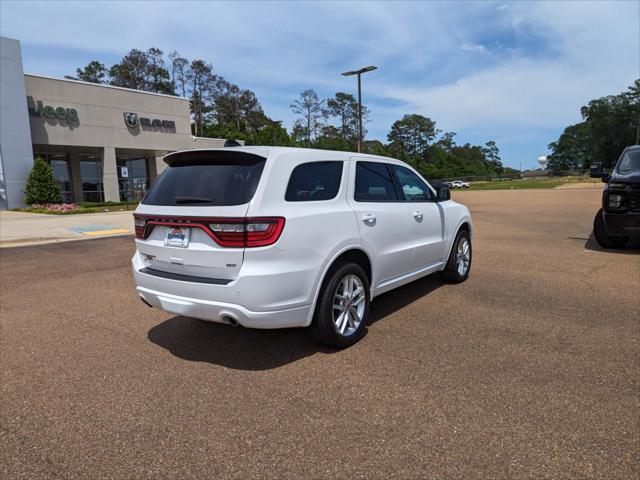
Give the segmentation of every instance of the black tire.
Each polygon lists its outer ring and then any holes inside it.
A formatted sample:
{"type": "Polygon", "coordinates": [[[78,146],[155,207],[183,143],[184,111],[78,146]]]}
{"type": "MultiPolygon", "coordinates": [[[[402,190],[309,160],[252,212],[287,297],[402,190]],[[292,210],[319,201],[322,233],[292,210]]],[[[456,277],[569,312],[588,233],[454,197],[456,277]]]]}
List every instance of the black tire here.
{"type": "Polygon", "coordinates": [[[620,249],[624,247],[629,240],[629,236],[612,236],[608,235],[605,226],[601,208],[597,213],[594,219],[593,231],[595,239],[601,247],[611,249],[620,249]]]}
{"type": "Polygon", "coordinates": [[[323,287],[320,293],[314,319],[310,329],[314,338],[319,342],[330,347],[343,348],[350,346],[360,340],[364,334],[370,311],[370,292],[369,281],[364,270],[357,263],[345,263],[332,268],[323,282],[323,287]],[[344,279],[351,275],[356,276],[363,286],[365,295],[363,316],[357,328],[346,335],[339,332],[334,322],[334,299],[344,279]]]}
{"type": "Polygon", "coordinates": [[[465,228],[458,231],[455,239],[445,268],[441,273],[443,279],[450,283],[460,283],[465,281],[468,277],[470,272],[472,260],[472,248],[471,239],[469,233],[465,228]],[[458,269],[458,247],[463,241],[464,239],[468,244],[468,265],[465,272],[461,274],[458,269]]]}

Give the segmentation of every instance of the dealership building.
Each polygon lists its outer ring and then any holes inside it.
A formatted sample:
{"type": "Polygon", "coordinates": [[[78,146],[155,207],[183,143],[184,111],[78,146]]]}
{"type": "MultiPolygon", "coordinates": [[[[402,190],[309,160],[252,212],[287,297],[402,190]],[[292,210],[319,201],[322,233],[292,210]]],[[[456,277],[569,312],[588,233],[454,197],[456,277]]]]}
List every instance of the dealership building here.
{"type": "Polygon", "coordinates": [[[24,74],[19,40],[0,37],[0,208],[4,209],[22,206],[24,202],[23,190],[35,157],[41,157],[49,163],[61,187],[63,199],[68,202],[130,201],[140,199],[164,168],[163,155],[176,150],[225,146],[225,139],[200,138],[192,136],[189,103],[185,98],[79,81],[24,74]]]}

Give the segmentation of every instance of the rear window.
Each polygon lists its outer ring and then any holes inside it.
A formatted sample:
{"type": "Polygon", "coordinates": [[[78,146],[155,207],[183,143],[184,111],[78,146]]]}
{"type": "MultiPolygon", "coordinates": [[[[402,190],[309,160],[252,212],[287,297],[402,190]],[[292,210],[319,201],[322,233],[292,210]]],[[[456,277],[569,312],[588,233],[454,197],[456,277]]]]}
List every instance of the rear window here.
{"type": "Polygon", "coordinates": [[[291,202],[304,201],[316,201],[329,200],[335,198],[339,190],[342,174],[343,162],[337,161],[326,161],[322,162],[315,162],[302,164],[295,167],[291,175],[284,200],[291,202]]]}
{"type": "Polygon", "coordinates": [[[254,197],[265,163],[265,158],[254,156],[244,156],[239,158],[230,158],[214,160],[200,159],[194,161],[176,162],[165,170],[143,200],[142,204],[153,205],[174,206],[178,205],[205,206],[226,206],[246,204],[254,197]]]}

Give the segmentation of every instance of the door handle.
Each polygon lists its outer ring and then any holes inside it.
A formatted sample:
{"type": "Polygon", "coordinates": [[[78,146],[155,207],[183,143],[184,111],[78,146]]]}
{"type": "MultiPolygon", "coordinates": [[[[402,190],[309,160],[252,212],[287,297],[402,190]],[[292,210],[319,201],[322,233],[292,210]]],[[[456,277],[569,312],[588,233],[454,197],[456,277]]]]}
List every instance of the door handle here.
{"type": "Polygon", "coordinates": [[[413,213],[413,217],[417,220],[419,221],[422,220],[423,216],[423,212],[419,211],[414,211],[413,213]]]}
{"type": "Polygon", "coordinates": [[[375,225],[376,219],[376,215],[372,213],[368,213],[363,215],[362,216],[362,221],[366,224],[371,226],[375,225]]]}

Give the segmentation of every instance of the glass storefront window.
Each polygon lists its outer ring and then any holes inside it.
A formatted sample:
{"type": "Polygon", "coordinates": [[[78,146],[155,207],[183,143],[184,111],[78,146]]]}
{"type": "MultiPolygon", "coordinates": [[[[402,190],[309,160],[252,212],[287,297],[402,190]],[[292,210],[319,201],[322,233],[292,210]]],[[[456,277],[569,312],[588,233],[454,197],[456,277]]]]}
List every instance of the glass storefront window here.
{"type": "Polygon", "coordinates": [[[80,154],[79,157],[80,173],[82,185],[82,200],[86,202],[100,202],[104,201],[102,166],[100,161],[97,155],[89,154],[80,154]]]}
{"type": "Polygon", "coordinates": [[[147,158],[143,156],[133,156],[117,155],[117,161],[118,179],[120,194],[120,201],[126,201],[141,200],[146,193],[149,187],[149,177],[147,165],[147,158]]]}
{"type": "Polygon", "coordinates": [[[56,154],[36,153],[35,158],[39,157],[45,159],[52,168],[54,176],[59,183],[63,202],[68,203],[73,202],[73,198],[72,185],[68,158],[66,154],[56,154]]]}

